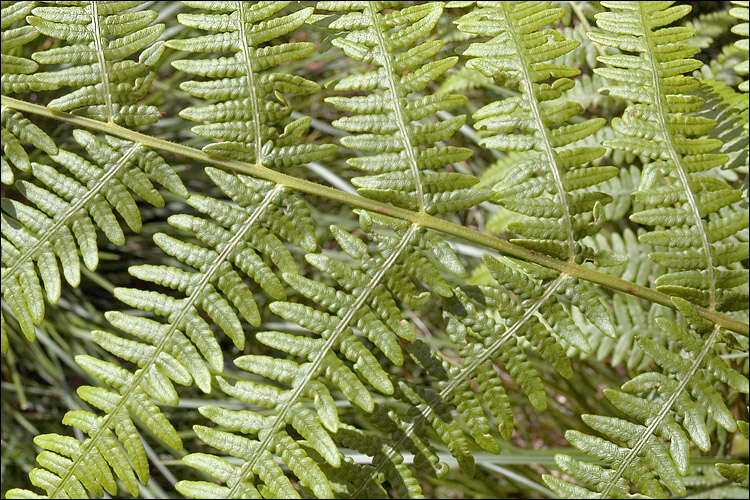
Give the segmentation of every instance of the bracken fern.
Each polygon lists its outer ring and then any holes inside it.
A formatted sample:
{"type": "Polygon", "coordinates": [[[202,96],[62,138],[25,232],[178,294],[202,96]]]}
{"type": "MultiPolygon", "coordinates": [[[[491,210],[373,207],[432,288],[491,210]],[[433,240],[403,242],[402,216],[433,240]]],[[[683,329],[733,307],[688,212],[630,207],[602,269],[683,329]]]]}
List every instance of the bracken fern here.
{"type": "Polygon", "coordinates": [[[16,418],[3,420],[3,492],[7,498],[134,496],[228,498],[491,496],[641,497],[747,495],[748,199],[747,2],[727,2],[694,14],[690,5],[671,2],[184,2],[2,2],[2,312],[3,408],[16,418]],[[27,418],[27,384],[31,394],[63,393],[51,422],[27,418]],[[76,389],[33,387],[53,370],[58,381],[72,376],[76,389]],[[23,468],[34,491],[20,483],[14,468],[23,468]]]}

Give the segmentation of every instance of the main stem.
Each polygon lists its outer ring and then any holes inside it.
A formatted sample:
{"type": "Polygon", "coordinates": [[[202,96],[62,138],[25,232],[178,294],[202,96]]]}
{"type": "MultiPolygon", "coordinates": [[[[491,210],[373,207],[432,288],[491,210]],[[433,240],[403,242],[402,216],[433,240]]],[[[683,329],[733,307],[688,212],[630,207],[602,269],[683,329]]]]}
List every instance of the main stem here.
{"type": "MultiPolygon", "coordinates": [[[[653,302],[674,308],[670,296],[657,291],[575,263],[562,261],[510,243],[493,236],[426,214],[416,212],[366,198],[307,180],[294,177],[265,167],[239,161],[214,158],[197,149],[139,133],[118,125],[51,110],[45,107],[2,95],[0,104],[16,110],[50,118],[76,126],[99,131],[153,148],[214,165],[221,168],[251,175],[280,184],[288,188],[341,202],[348,205],[373,211],[404,220],[463,239],[474,244],[493,249],[510,256],[535,263],[562,273],[653,302]]],[[[735,320],[721,313],[696,306],[700,315],[715,324],[729,330],[748,335],[750,329],[747,323],[735,320]]]]}

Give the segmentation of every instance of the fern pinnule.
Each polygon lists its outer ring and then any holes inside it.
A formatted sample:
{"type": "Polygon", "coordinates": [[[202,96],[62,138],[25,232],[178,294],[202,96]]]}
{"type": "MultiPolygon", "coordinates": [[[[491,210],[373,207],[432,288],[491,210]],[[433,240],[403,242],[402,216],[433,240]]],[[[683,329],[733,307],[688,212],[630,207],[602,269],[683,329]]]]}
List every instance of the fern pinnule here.
{"type": "Polygon", "coordinates": [[[37,77],[38,63],[21,54],[21,48],[39,37],[40,33],[26,22],[27,16],[38,3],[31,1],[18,1],[2,7],[0,12],[2,35],[2,46],[0,50],[3,68],[1,86],[3,94],[24,93],[31,91],[51,90],[52,86],[37,77]]]}
{"type": "Polygon", "coordinates": [[[31,163],[27,152],[24,148],[24,144],[32,146],[50,155],[57,154],[57,146],[54,142],[46,133],[20,113],[3,107],[1,114],[1,128],[3,148],[0,158],[2,165],[1,176],[2,184],[11,185],[14,181],[13,167],[28,173],[31,169],[31,163]]]}
{"type": "MultiPolygon", "coordinates": [[[[732,33],[744,38],[735,42],[735,46],[742,52],[744,52],[744,61],[737,63],[734,67],[735,72],[740,76],[747,77],[749,71],[748,66],[748,46],[749,26],[748,21],[750,17],[750,4],[745,0],[736,0],[731,3],[735,6],[729,10],[729,15],[741,21],[731,28],[732,33]]],[[[747,79],[739,83],[738,87],[741,91],[746,92],[750,91],[750,85],[747,79]]]]}

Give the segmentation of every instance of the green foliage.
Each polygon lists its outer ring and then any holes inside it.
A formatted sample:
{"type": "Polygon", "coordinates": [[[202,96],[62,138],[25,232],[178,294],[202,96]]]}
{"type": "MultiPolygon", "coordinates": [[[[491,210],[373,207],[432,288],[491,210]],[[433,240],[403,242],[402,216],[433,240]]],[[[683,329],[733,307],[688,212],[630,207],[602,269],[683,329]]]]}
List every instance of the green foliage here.
{"type": "Polygon", "coordinates": [[[72,86],[74,90],[50,101],[47,105],[50,109],[74,112],[97,119],[135,127],[151,124],[159,119],[159,108],[138,103],[149,90],[164,49],[163,44],[155,42],[164,31],[164,24],[152,24],[158,14],[152,10],[129,11],[140,2],[74,2],[68,5],[35,7],[25,19],[40,34],[69,43],[35,52],[30,56],[36,63],[44,65],[64,65],[64,70],[36,72],[33,77],[48,91],[72,86]],[[138,62],[127,58],[138,53],[138,62]]]}
{"type": "Polygon", "coordinates": [[[748,200],[747,1],[698,9],[672,2],[184,2],[2,2],[2,316],[3,418],[3,493],[7,498],[152,497],[226,498],[547,497],[736,497],[748,494],[748,200]]]}

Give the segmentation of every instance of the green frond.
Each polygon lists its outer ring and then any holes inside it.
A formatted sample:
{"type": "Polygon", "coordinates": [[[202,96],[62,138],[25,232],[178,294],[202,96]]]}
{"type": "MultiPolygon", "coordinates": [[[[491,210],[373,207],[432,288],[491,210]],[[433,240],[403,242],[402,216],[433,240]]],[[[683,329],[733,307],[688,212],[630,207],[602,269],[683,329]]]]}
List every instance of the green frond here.
{"type": "MultiPolygon", "coordinates": [[[[652,497],[664,495],[661,483],[677,495],[684,495],[686,491],[684,477],[689,473],[692,444],[706,453],[711,447],[710,429],[718,425],[730,432],[737,431],[737,424],[716,387],[721,382],[746,395],[749,390],[747,377],[738,372],[713,350],[706,351],[700,333],[706,333],[705,328],[685,320],[679,324],[658,315],[650,326],[635,335],[642,351],[663,368],[663,372],[643,372],[623,384],[620,390],[605,389],[604,394],[610,403],[629,418],[643,424],[635,424],[626,419],[583,414],[584,423],[608,438],[604,439],[574,431],[566,431],[566,438],[576,447],[587,454],[605,462],[610,469],[616,469],[642,493],[652,497]],[[661,335],[645,333],[658,326],[661,335]],[[690,378],[681,380],[685,373],[691,374],[690,378]],[[703,362],[697,366],[695,359],[703,362]],[[688,391],[682,389],[686,384],[688,391]]],[[[555,460],[561,469],[579,481],[601,493],[622,496],[624,484],[614,483],[613,471],[603,468],[588,470],[579,468],[574,470],[567,466],[572,459],[559,455],[555,460]]],[[[569,484],[545,476],[546,483],[558,492],[567,491],[569,484]]],[[[689,303],[683,301],[682,308],[690,308],[689,303]]]]}
{"type": "MultiPolygon", "coordinates": [[[[131,276],[175,290],[190,298],[202,286],[204,291],[194,300],[195,306],[184,316],[184,324],[178,325],[197,346],[215,373],[222,373],[223,357],[209,325],[198,312],[199,307],[230,338],[240,351],[245,347],[245,338],[241,319],[255,326],[260,325],[261,315],[253,291],[243,279],[248,276],[271,295],[283,299],[286,294],[277,275],[263,256],[268,257],[281,273],[297,273],[297,268],[289,251],[279,237],[309,248],[315,249],[314,225],[308,207],[293,194],[272,189],[272,184],[244,176],[236,176],[207,167],[208,174],[233,203],[195,194],[188,198],[187,203],[210,218],[206,219],[186,214],[171,215],[168,219],[170,225],[189,233],[205,246],[198,245],[163,233],[154,234],[154,242],[166,253],[196,271],[191,271],[169,266],[144,265],[130,267],[131,276]],[[203,283],[204,278],[227,251],[227,246],[251,219],[255,224],[242,240],[236,242],[219,267],[214,270],[210,283],[203,283]]],[[[115,296],[131,306],[167,318],[172,322],[186,306],[188,299],[177,299],[161,293],[130,288],[116,288],[115,296]]]]}
{"type": "Polygon", "coordinates": [[[202,99],[214,99],[214,103],[185,108],[179,113],[183,118],[204,123],[191,128],[196,135],[220,141],[206,145],[203,149],[209,155],[261,164],[274,168],[284,168],[324,159],[334,154],[336,146],[328,144],[299,144],[301,137],[310,124],[310,118],[291,119],[292,107],[286,96],[306,96],[320,91],[319,84],[299,76],[277,72],[278,67],[304,58],[315,50],[315,44],[308,42],[287,42],[285,38],[309,19],[313,11],[311,7],[294,10],[282,16],[292,2],[265,2],[226,4],[211,2],[187,2],[187,6],[195,8],[199,12],[178,14],[177,19],[184,27],[213,32],[191,38],[170,40],[165,44],[172,49],[199,54],[200,59],[180,59],[172,62],[173,67],[179,71],[207,78],[183,82],[180,87],[190,95],[202,99]],[[212,58],[203,54],[222,54],[212,58]]]}
{"type": "MultiPolygon", "coordinates": [[[[352,178],[352,182],[363,196],[415,210],[437,213],[453,212],[474,206],[489,198],[490,191],[476,188],[477,179],[471,175],[440,171],[445,165],[466,160],[472,155],[469,149],[434,143],[448,141],[465,122],[464,114],[443,120],[432,118],[437,113],[466,103],[464,96],[449,93],[427,94],[423,92],[429,83],[440,77],[457,62],[456,56],[429,61],[442,49],[443,41],[427,39],[442,14],[442,5],[436,1],[383,13],[379,12],[387,5],[362,3],[347,5],[348,13],[339,16],[329,25],[342,35],[331,43],[342,50],[346,56],[377,69],[364,69],[338,79],[332,86],[335,91],[365,91],[366,95],[329,97],[324,101],[350,114],[333,121],[333,126],[354,134],[339,139],[346,148],[375,154],[347,159],[347,164],[355,169],[375,174],[352,178]]],[[[338,11],[340,6],[322,1],[317,8],[338,11]]]]}
{"type": "Polygon", "coordinates": [[[47,135],[18,113],[3,110],[3,122],[12,131],[47,153],[57,166],[33,162],[28,167],[30,176],[16,182],[15,187],[24,199],[2,198],[2,269],[3,295],[27,339],[34,340],[34,327],[44,319],[45,304],[42,295],[42,284],[48,302],[55,304],[61,295],[60,267],[67,283],[75,288],[80,282],[80,259],[89,270],[97,269],[98,261],[97,228],[114,244],[124,244],[124,234],[112,208],[121,216],[133,231],[141,230],[140,212],[131,192],[155,206],[163,206],[165,201],[150,181],[158,182],[180,196],[188,193],[170,166],[157,154],[132,143],[107,136],[104,141],[83,130],[74,130],[73,136],[77,143],[86,150],[93,162],[62,148],[58,149],[47,135]]]}
{"type": "MultiPolygon", "coordinates": [[[[45,434],[35,437],[35,444],[42,450],[37,459],[40,466],[34,476],[43,480],[32,480],[32,484],[44,490],[53,498],[64,494],[71,497],[102,496],[102,490],[114,496],[118,491],[114,475],[132,496],[139,492],[138,481],[145,484],[149,476],[148,463],[145,451],[132,419],[133,415],[165,444],[176,449],[182,449],[182,442],[177,432],[167,418],[150,398],[164,383],[169,384],[164,373],[151,365],[147,367],[150,373],[140,375],[138,370],[134,375],[113,363],[102,361],[87,355],[78,355],[75,360],[88,374],[111,388],[84,386],[77,388],[78,395],[93,407],[106,413],[108,417],[101,417],[92,412],[81,410],[68,411],[62,423],[75,427],[90,437],[81,440],[58,434],[45,434]]],[[[118,342],[114,337],[101,331],[101,342],[116,352],[118,342]]],[[[7,492],[8,498],[27,498],[31,491],[14,489],[7,492]]],[[[168,355],[162,360],[168,365],[175,366],[177,362],[168,355]]],[[[120,338],[120,348],[125,346],[120,338]]],[[[171,377],[180,377],[170,373],[171,377]]]]}
{"type": "Polygon", "coordinates": [[[655,261],[672,268],[705,270],[705,279],[695,287],[671,287],[663,291],[712,308],[730,308],[737,292],[717,279],[717,265],[729,266],[734,260],[719,259],[717,255],[724,243],[731,245],[742,230],[747,227],[747,210],[740,208],[740,203],[747,195],[722,182],[708,184],[710,179],[699,173],[704,169],[723,164],[729,157],[711,153],[723,144],[705,134],[717,124],[713,119],[695,115],[704,102],[698,97],[684,95],[699,88],[698,80],[682,74],[701,67],[701,62],[690,58],[698,49],[684,43],[694,33],[690,27],[663,28],[690,12],[686,6],[672,7],[661,5],[611,4],[612,11],[596,15],[602,32],[589,33],[592,40],[639,55],[619,54],[597,58],[608,66],[593,71],[617,84],[601,91],[637,102],[627,107],[621,118],[613,118],[612,127],[625,136],[605,142],[605,146],[627,150],[654,160],[646,167],[649,174],[641,183],[636,196],[643,204],[642,209],[631,215],[631,220],[649,226],[673,228],[642,234],[641,240],[652,245],[655,251],[651,255],[655,261]],[[699,248],[695,256],[672,254],[668,263],[663,260],[670,248],[688,248],[699,248]],[[666,147],[654,148],[655,141],[666,147]],[[721,195],[711,193],[723,188],[721,195]]]}
{"type": "Polygon", "coordinates": [[[426,497],[745,498],[748,490],[748,192],[747,1],[705,5],[671,2],[432,1],[194,2],[2,2],[1,218],[2,302],[0,318],[3,384],[3,494],[9,498],[184,496],[190,498],[422,498],[426,497]]]}
{"type": "Polygon", "coordinates": [[[705,117],[715,120],[716,126],[709,132],[711,137],[722,141],[720,152],[730,158],[721,168],[713,171],[728,181],[733,181],[739,176],[748,171],[748,124],[750,112],[748,110],[748,101],[745,94],[735,91],[730,87],[722,82],[709,79],[701,79],[699,88],[697,92],[705,101],[704,108],[701,113],[705,117]]]}
{"type": "Polygon", "coordinates": [[[461,31],[493,37],[488,41],[472,43],[464,53],[471,58],[467,65],[506,87],[517,90],[519,94],[486,105],[473,113],[474,127],[480,134],[480,144],[486,148],[512,152],[523,152],[524,161],[509,168],[503,183],[495,186],[493,200],[506,209],[524,215],[508,225],[508,229],[525,237],[517,243],[562,259],[575,259],[578,239],[597,231],[604,222],[602,209],[595,209],[595,201],[604,206],[611,200],[597,192],[579,193],[575,191],[595,185],[617,175],[617,170],[585,165],[603,156],[605,149],[571,145],[596,133],[606,122],[600,119],[581,120],[582,105],[566,99],[566,92],[575,87],[571,78],[580,72],[559,58],[575,49],[581,43],[566,38],[558,31],[541,29],[564,15],[561,8],[549,8],[549,3],[504,3],[500,5],[479,2],[479,7],[455,21],[461,31]]]}
{"type": "MultiPolygon", "coordinates": [[[[21,1],[4,4],[0,12],[2,36],[2,44],[0,50],[3,72],[0,86],[4,94],[25,93],[31,91],[49,90],[53,87],[38,77],[37,71],[39,67],[35,61],[25,56],[22,52],[24,46],[38,39],[40,32],[26,22],[28,15],[39,2],[30,1],[21,1]]],[[[5,145],[7,139],[3,134],[3,144],[5,145]]]]}
{"type": "Polygon", "coordinates": [[[55,110],[72,112],[95,119],[133,127],[149,125],[161,117],[157,107],[140,103],[149,91],[164,49],[163,44],[156,41],[164,31],[164,24],[152,24],[158,13],[152,10],[133,10],[141,2],[90,2],[70,5],[34,7],[27,19],[39,34],[65,42],[32,54],[32,59],[46,71],[35,73],[36,78],[44,87],[44,91],[70,87],[71,91],[49,102],[48,107],[55,110]],[[138,53],[137,62],[130,57],[138,53]]]}

